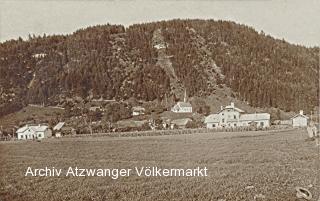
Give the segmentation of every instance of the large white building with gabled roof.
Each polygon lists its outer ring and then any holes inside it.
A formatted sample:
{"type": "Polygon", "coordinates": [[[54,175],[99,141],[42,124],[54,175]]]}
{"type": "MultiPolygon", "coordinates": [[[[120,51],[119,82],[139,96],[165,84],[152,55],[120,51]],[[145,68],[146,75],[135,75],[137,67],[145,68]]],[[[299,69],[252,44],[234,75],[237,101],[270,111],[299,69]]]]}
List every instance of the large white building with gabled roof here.
{"type": "Polygon", "coordinates": [[[257,124],[255,125],[262,128],[269,127],[270,125],[270,114],[266,113],[264,113],[244,114],[244,111],[236,107],[235,106],[233,102],[231,102],[231,104],[225,107],[221,107],[220,111],[216,114],[211,114],[205,118],[205,123],[207,128],[220,128],[241,127],[245,127],[249,126],[253,124],[257,124]]]}

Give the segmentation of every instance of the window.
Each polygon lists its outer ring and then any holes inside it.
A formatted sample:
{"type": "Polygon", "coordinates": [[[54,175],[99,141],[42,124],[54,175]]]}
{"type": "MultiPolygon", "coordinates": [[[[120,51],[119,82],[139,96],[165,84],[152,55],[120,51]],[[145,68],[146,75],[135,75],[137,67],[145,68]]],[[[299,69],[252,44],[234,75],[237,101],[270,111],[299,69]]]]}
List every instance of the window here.
{"type": "Polygon", "coordinates": [[[234,124],[234,128],[235,127],[238,125],[234,124]]]}
{"type": "Polygon", "coordinates": [[[236,119],[236,115],[234,115],[234,119],[236,119]]]}
{"type": "Polygon", "coordinates": [[[42,137],[42,134],[38,134],[38,137],[42,137]]]}
{"type": "Polygon", "coordinates": [[[217,126],[215,125],[214,123],[212,126],[213,128],[217,126]]]}
{"type": "Polygon", "coordinates": [[[224,123],[224,119],[222,119],[222,123],[224,123]]]}
{"type": "Polygon", "coordinates": [[[264,122],[260,122],[260,126],[263,127],[264,126],[264,122]]]}

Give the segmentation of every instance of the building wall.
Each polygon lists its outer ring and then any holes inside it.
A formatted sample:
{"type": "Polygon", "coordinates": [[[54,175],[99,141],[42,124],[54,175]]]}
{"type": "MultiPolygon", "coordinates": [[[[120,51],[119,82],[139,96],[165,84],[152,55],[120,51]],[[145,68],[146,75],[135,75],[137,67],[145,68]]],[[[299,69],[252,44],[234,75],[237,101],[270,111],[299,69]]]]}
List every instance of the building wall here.
{"type": "MultiPolygon", "coordinates": [[[[257,123],[257,127],[264,128],[270,127],[270,120],[264,119],[266,120],[256,120],[252,122],[256,122],[257,123]]],[[[249,123],[253,121],[240,121],[239,123],[240,125],[238,126],[250,126],[250,125],[249,123]]]]}
{"type": "Polygon", "coordinates": [[[53,136],[52,135],[52,131],[49,129],[45,130],[47,131],[41,132],[35,132],[29,129],[27,129],[27,130],[21,133],[17,133],[17,136],[19,140],[26,140],[41,139],[49,137],[53,136]]]}
{"type": "Polygon", "coordinates": [[[238,122],[240,114],[240,113],[232,109],[225,109],[219,113],[219,117],[220,121],[219,123],[220,127],[234,127],[238,126],[238,122]]]}
{"type": "Polygon", "coordinates": [[[307,119],[301,116],[298,116],[292,119],[292,123],[293,127],[306,127],[308,122],[307,119]]]}
{"type": "Polygon", "coordinates": [[[210,123],[212,122],[206,124],[206,128],[210,128],[208,129],[215,128],[219,128],[219,123],[210,123]]]}
{"type": "Polygon", "coordinates": [[[28,129],[23,132],[17,134],[18,139],[21,140],[19,139],[24,140],[29,139],[33,139],[33,136],[36,134],[31,130],[28,129]]]}

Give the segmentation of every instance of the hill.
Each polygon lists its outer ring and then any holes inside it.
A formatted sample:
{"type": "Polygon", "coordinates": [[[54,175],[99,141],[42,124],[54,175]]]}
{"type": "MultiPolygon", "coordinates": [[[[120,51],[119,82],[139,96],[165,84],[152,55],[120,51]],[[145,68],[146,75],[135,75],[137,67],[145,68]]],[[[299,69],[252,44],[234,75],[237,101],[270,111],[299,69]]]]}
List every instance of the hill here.
{"type": "Polygon", "coordinates": [[[88,101],[99,98],[121,100],[126,100],[133,96],[136,100],[151,101],[156,100],[170,104],[182,98],[185,88],[189,97],[201,97],[205,98],[215,93],[219,89],[230,89],[234,97],[240,101],[247,102],[253,107],[272,108],[278,108],[285,111],[295,111],[302,109],[309,111],[318,104],[319,54],[319,47],[309,48],[290,44],[283,40],[279,40],[263,33],[259,33],[250,27],[227,21],[201,20],[174,20],[132,25],[127,28],[121,25],[101,25],[79,30],[70,35],[38,36],[31,36],[25,41],[21,39],[8,41],[0,44],[0,116],[17,111],[28,104],[62,105],[67,98],[80,97],[88,101]]]}

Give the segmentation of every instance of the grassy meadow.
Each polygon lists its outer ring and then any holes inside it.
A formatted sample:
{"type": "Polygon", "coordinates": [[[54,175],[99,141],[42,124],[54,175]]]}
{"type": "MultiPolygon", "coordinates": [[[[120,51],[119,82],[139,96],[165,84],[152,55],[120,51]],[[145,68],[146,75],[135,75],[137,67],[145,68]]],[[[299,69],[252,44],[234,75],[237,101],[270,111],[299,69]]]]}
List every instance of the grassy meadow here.
{"type": "Polygon", "coordinates": [[[294,187],[301,186],[309,189],[316,201],[319,196],[319,182],[317,176],[318,166],[317,162],[318,152],[314,142],[305,140],[307,135],[305,130],[287,130],[281,131],[225,132],[200,134],[140,137],[99,137],[48,139],[41,142],[0,142],[0,201],[23,201],[34,200],[38,201],[73,200],[180,200],[226,200],[230,201],[247,200],[293,201],[297,200],[294,187]],[[154,166],[162,168],[184,168],[207,167],[209,176],[205,177],[139,177],[135,175],[114,180],[109,177],[24,177],[28,165],[34,168],[52,167],[66,169],[70,166],[85,168],[131,168],[145,166],[149,167],[154,166]]]}

